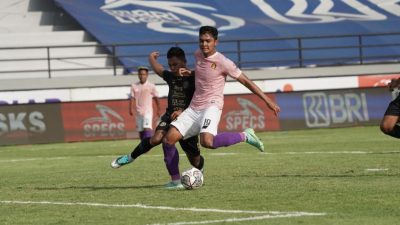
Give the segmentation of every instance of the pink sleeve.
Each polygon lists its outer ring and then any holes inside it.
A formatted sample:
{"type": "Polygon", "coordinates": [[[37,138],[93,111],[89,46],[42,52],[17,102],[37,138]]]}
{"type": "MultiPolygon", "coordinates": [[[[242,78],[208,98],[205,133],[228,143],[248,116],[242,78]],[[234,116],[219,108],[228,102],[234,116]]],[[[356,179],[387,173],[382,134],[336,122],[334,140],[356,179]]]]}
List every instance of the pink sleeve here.
{"type": "Polygon", "coordinates": [[[225,70],[228,75],[229,76],[235,79],[237,79],[242,73],[242,71],[238,68],[234,62],[229,59],[225,57],[224,60],[224,62],[225,70]]]}
{"type": "Polygon", "coordinates": [[[131,86],[130,96],[131,94],[130,98],[135,98],[134,90],[135,86],[133,83],[131,86]]]}

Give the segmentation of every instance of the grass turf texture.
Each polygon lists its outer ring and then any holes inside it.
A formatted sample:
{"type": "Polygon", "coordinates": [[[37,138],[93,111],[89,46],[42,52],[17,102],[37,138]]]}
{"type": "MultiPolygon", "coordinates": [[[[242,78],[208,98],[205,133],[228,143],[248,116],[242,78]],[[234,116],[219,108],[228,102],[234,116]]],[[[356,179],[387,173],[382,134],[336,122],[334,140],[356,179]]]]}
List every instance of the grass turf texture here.
{"type": "MultiPolygon", "coordinates": [[[[258,133],[265,144],[266,153],[261,153],[254,148],[244,143],[216,150],[201,149],[205,159],[205,185],[197,190],[191,191],[185,190],[173,191],[163,189],[163,185],[169,180],[163,160],[161,147],[157,147],[131,164],[116,170],[110,168],[110,161],[117,156],[128,153],[139,141],[133,140],[0,147],[0,224],[136,224],[198,224],[192,222],[216,224],[308,224],[355,225],[397,224],[400,220],[400,155],[399,140],[381,134],[378,127],[359,127],[352,128],[258,133]],[[277,214],[262,213],[258,214],[223,212],[198,212],[179,210],[179,208],[193,208],[231,210],[278,211],[277,214]],[[287,212],[303,212],[326,213],[326,215],[279,218],[269,218],[264,215],[293,215],[287,212]],[[55,203],[100,203],[104,205],[55,205],[55,203]],[[157,207],[164,206],[173,208],[145,208],[138,204],[157,207]],[[20,204],[5,201],[26,201],[30,204],[20,204]],[[251,218],[247,221],[240,221],[239,218],[251,218]],[[45,201],[53,204],[36,204],[45,201]],[[118,205],[124,207],[113,207],[109,205],[118,205]]],[[[180,171],[190,167],[184,153],[180,150],[180,171]]]]}

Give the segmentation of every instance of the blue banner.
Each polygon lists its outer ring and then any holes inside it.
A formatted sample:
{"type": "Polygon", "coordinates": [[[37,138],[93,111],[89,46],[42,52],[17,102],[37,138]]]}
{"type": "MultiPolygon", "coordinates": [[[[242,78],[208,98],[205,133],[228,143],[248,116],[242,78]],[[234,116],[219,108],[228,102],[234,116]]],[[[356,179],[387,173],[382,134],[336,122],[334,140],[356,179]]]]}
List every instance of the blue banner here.
{"type": "Polygon", "coordinates": [[[323,91],[301,92],[287,93],[277,94],[277,101],[281,108],[280,119],[281,130],[316,128],[325,128],[353,126],[372,125],[378,125],[382,119],[389,103],[393,99],[387,88],[370,88],[368,89],[355,89],[341,90],[323,91]]]}

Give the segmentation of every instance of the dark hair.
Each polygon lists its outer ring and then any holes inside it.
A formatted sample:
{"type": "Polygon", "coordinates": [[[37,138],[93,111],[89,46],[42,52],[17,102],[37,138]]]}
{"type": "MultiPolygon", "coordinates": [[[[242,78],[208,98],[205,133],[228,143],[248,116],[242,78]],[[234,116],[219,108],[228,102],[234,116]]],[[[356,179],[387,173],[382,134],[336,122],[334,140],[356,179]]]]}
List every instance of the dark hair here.
{"type": "Polygon", "coordinates": [[[172,47],[168,50],[167,54],[167,58],[169,59],[173,57],[176,57],[181,60],[185,62],[186,64],[186,58],[185,53],[183,49],[179,47],[172,47]]]}
{"type": "Polygon", "coordinates": [[[146,70],[144,71],[149,72],[149,68],[145,66],[139,66],[137,70],[139,72],[142,70],[146,70]]]}
{"type": "Polygon", "coordinates": [[[199,35],[202,35],[208,33],[216,40],[218,39],[218,32],[217,28],[210,26],[203,26],[201,27],[200,27],[199,31],[199,35]]]}

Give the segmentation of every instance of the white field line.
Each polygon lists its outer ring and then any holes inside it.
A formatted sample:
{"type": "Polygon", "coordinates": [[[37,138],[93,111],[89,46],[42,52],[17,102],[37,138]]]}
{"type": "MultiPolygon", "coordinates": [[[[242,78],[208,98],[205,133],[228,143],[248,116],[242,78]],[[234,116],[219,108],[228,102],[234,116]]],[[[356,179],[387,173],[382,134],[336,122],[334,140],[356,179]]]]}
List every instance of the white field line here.
{"type": "MultiPolygon", "coordinates": [[[[77,206],[75,205],[84,206],[102,207],[121,208],[131,208],[154,209],[165,210],[178,211],[182,211],[203,212],[226,213],[236,213],[257,214],[280,214],[283,212],[273,211],[262,211],[240,210],[225,210],[221,209],[191,208],[178,208],[166,206],[152,206],[140,204],[111,204],[101,203],[79,202],[63,202],[41,201],[20,201],[0,200],[0,203],[7,204],[27,204],[50,205],[58,205],[77,206]]],[[[302,212],[285,212],[288,213],[304,213],[302,212]]]]}
{"type": "Polygon", "coordinates": [[[324,213],[314,213],[298,212],[294,212],[292,213],[285,213],[278,215],[266,215],[250,217],[240,218],[232,218],[217,220],[194,221],[188,222],[183,222],[167,223],[163,223],[151,224],[154,225],[182,225],[201,224],[222,223],[222,222],[226,223],[231,222],[238,222],[247,221],[260,220],[278,218],[288,218],[292,217],[309,216],[320,216],[327,215],[324,213]]]}
{"type": "MultiPolygon", "coordinates": [[[[356,151],[330,151],[328,152],[284,152],[270,153],[266,152],[262,153],[257,153],[259,154],[274,155],[297,155],[318,154],[372,154],[389,154],[400,153],[400,151],[392,151],[378,152],[356,151]]],[[[100,155],[96,156],[86,156],[64,157],[48,157],[28,158],[14,159],[0,160],[0,163],[4,163],[17,162],[25,161],[46,160],[59,160],[71,158],[88,157],[92,157],[107,158],[112,159],[119,156],[120,155],[100,155]]],[[[224,156],[239,155],[243,153],[241,153],[209,153],[209,155],[214,156],[224,156]]],[[[157,154],[153,155],[144,155],[141,157],[162,157],[164,156],[160,154],[157,154]]],[[[184,154],[179,154],[181,158],[182,157],[186,157],[186,155],[184,154]]]]}
{"type": "Polygon", "coordinates": [[[394,151],[376,152],[358,151],[325,151],[323,152],[286,152],[270,153],[266,152],[260,154],[265,154],[278,155],[287,154],[291,155],[291,154],[295,155],[300,154],[387,154],[396,153],[400,153],[400,151],[394,151]]]}
{"type": "Polygon", "coordinates": [[[366,171],[371,172],[387,171],[390,169],[386,168],[368,168],[370,169],[365,169],[366,171]]]}
{"type": "Polygon", "coordinates": [[[4,160],[0,160],[0,163],[6,162],[4,163],[15,162],[32,161],[41,160],[61,160],[66,159],[71,157],[41,157],[39,158],[28,158],[14,159],[4,160]]]}
{"type": "MultiPolygon", "coordinates": [[[[224,222],[235,222],[267,219],[278,218],[296,217],[303,216],[323,216],[327,214],[325,213],[299,212],[289,212],[267,211],[238,210],[232,210],[197,208],[178,208],[166,206],[151,206],[140,204],[110,204],[100,203],[78,202],[62,202],[40,201],[11,201],[1,200],[0,203],[5,204],[13,204],[36,205],[51,205],[74,206],[106,207],[121,208],[130,208],[153,209],[160,210],[181,211],[204,212],[218,213],[241,214],[263,214],[265,215],[251,217],[239,218],[230,218],[219,220],[208,220],[202,221],[182,222],[168,223],[164,225],[175,225],[198,224],[206,224],[224,222]]],[[[162,225],[158,223],[152,225],[162,225]]]]}

